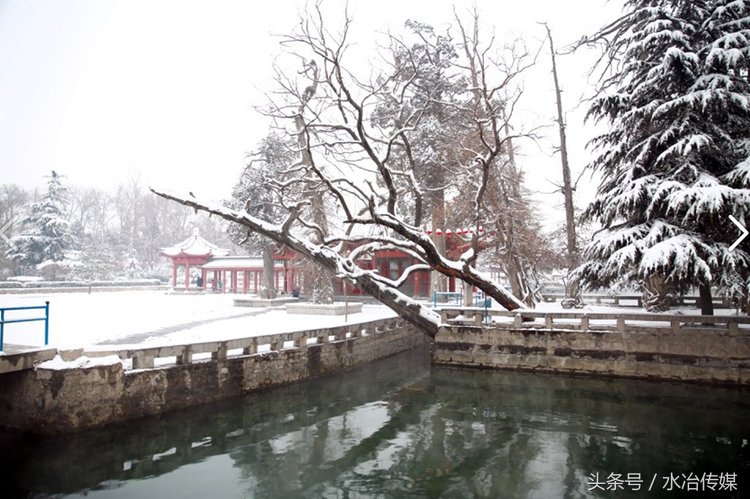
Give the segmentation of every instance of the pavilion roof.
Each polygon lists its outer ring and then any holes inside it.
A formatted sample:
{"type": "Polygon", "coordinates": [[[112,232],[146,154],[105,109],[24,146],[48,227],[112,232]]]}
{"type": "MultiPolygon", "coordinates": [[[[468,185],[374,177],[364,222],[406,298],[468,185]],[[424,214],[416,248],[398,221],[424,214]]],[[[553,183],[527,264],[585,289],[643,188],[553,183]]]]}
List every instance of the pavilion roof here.
{"type": "Polygon", "coordinates": [[[193,234],[185,240],[170,247],[161,249],[161,254],[168,257],[187,256],[203,256],[207,257],[220,256],[225,256],[229,254],[229,250],[221,248],[201,237],[197,228],[195,228],[193,234]]]}

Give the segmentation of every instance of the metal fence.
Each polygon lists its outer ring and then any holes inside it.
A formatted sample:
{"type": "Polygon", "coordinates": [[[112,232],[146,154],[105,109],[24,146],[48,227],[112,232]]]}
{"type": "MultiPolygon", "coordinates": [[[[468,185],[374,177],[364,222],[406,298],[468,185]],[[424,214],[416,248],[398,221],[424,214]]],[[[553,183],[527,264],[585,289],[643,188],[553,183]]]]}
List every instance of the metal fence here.
{"type": "Polygon", "coordinates": [[[5,325],[8,324],[31,322],[44,321],[44,344],[48,346],[49,330],[49,301],[45,301],[45,305],[41,306],[15,307],[0,307],[0,351],[3,351],[4,347],[4,339],[5,325]],[[6,313],[11,312],[22,311],[25,310],[44,310],[44,317],[23,318],[15,319],[6,319],[6,313]]]}

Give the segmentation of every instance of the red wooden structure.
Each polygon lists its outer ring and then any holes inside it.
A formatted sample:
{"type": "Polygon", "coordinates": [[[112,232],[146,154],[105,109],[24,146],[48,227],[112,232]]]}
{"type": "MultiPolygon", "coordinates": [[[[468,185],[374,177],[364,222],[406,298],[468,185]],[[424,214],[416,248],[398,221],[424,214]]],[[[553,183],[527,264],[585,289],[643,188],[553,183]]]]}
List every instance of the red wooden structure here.
{"type": "MultiPolygon", "coordinates": [[[[177,288],[178,271],[182,267],[184,270],[184,289],[189,289],[190,285],[190,267],[201,267],[214,257],[228,255],[229,251],[221,248],[213,244],[201,237],[197,228],[195,228],[193,234],[185,240],[173,246],[162,249],[161,255],[170,258],[172,262],[172,284],[173,288],[177,288]]],[[[202,282],[205,283],[205,277],[202,282]]]]}

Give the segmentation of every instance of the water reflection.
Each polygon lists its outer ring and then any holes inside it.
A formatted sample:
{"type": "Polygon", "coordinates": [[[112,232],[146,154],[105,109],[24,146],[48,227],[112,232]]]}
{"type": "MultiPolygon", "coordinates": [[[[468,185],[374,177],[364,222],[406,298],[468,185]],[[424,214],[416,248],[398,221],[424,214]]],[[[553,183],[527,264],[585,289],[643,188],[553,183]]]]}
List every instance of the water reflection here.
{"type": "MultiPolygon", "coordinates": [[[[13,497],[83,496],[116,497],[577,497],[590,495],[588,477],[593,473],[640,473],[650,478],[653,473],[737,472],[737,477],[750,476],[750,439],[748,391],[683,385],[430,368],[424,351],[413,351],[341,376],[287,387],[233,401],[192,409],[113,428],[56,438],[32,438],[9,434],[0,436],[2,480],[13,497]]],[[[738,477],[738,498],[750,487],[738,477]]],[[[653,495],[675,496],[656,489],[653,495]]],[[[616,497],[610,491],[600,497],[616,497]]]]}

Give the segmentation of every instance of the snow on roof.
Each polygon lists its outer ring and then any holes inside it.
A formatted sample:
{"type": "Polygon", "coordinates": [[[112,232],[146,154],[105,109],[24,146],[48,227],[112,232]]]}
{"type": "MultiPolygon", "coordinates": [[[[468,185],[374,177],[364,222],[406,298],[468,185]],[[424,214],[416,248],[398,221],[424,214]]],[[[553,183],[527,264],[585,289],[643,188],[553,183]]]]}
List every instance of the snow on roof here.
{"type": "Polygon", "coordinates": [[[185,240],[173,246],[160,250],[163,256],[173,257],[181,255],[192,256],[224,256],[229,254],[229,250],[221,248],[213,244],[201,237],[197,228],[195,228],[193,234],[185,240]]]}
{"type": "MultiPolygon", "coordinates": [[[[263,262],[262,258],[247,257],[241,256],[223,256],[214,258],[202,266],[203,269],[210,270],[235,269],[263,269],[263,262]]],[[[275,269],[284,269],[282,264],[275,262],[275,269]]]]}

